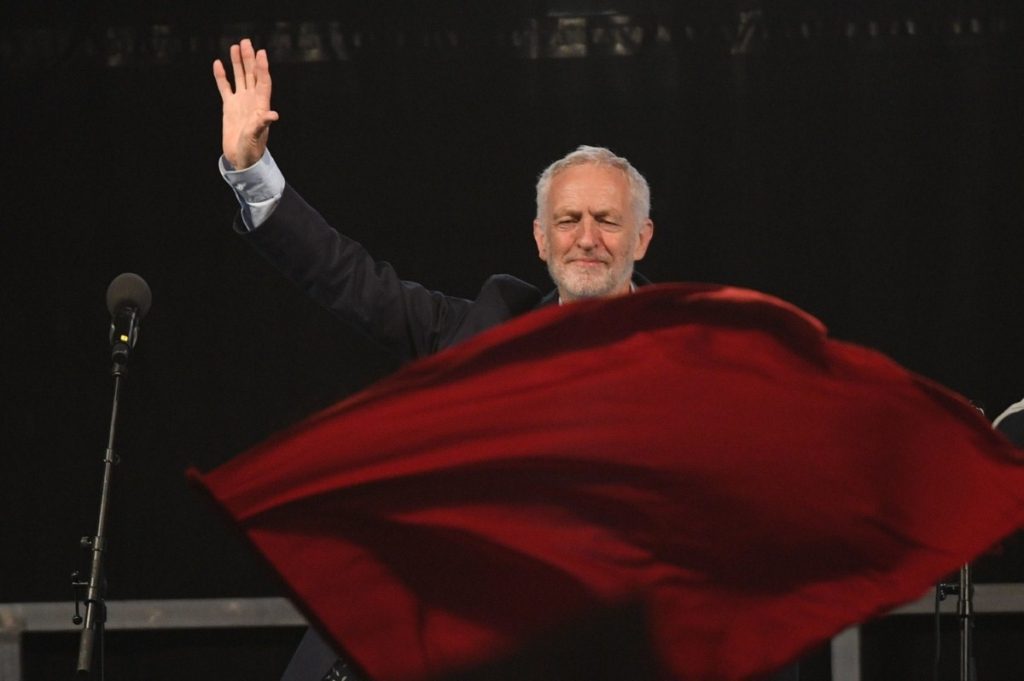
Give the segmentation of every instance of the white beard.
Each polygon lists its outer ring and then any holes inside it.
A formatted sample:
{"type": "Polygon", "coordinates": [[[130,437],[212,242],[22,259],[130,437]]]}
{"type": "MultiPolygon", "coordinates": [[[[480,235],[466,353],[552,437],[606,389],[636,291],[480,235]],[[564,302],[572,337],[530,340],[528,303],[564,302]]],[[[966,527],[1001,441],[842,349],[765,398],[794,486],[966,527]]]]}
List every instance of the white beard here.
{"type": "Polygon", "coordinates": [[[619,289],[630,278],[631,271],[616,271],[607,265],[594,268],[584,268],[571,263],[553,263],[549,261],[548,266],[549,273],[562,295],[571,300],[608,296],[619,289]]]}

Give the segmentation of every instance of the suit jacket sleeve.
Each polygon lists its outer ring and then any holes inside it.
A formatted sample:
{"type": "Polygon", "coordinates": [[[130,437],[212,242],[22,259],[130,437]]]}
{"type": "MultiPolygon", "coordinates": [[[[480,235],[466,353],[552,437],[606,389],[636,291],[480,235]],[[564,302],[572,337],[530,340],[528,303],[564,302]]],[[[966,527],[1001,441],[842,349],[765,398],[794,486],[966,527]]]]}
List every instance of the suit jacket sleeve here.
{"type": "Polygon", "coordinates": [[[541,297],[537,289],[513,277],[499,275],[487,280],[476,301],[445,295],[400,278],[389,263],[374,260],[361,245],[338,232],[290,186],[286,186],[280,202],[269,219],[256,230],[242,233],[244,237],[305,293],[343,319],[367,333],[404,361],[435,352],[483,329],[506,320],[535,306],[541,297]]]}

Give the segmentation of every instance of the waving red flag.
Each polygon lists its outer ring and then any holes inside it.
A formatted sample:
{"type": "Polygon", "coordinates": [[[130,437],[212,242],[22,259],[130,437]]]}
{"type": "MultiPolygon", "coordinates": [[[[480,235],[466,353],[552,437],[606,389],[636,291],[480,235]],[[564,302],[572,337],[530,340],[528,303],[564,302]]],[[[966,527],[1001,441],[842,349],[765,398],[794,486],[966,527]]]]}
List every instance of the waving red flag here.
{"type": "Polygon", "coordinates": [[[670,678],[735,681],[771,671],[842,628],[918,596],[932,583],[1024,523],[1024,473],[1019,453],[960,398],[869,350],[827,339],[818,320],[776,299],[741,289],[672,284],[646,288],[630,296],[543,309],[417,364],[287,431],[207,475],[192,474],[239,524],[288,584],[306,613],[377,681],[413,681],[467,666],[513,649],[525,640],[602,603],[638,597],[649,607],[652,642],[670,678]],[[956,476],[957,498],[948,497],[951,474],[956,476]]]}

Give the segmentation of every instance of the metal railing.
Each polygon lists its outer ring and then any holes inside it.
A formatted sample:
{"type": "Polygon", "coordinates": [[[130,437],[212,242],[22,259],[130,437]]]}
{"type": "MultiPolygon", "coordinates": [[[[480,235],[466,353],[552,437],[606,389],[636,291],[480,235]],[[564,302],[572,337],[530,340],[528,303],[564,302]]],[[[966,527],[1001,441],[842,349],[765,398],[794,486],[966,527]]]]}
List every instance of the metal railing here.
{"type": "MultiPolygon", "coordinates": [[[[108,601],[107,630],[191,629],[306,626],[306,619],[285,598],[222,598],[218,599],[184,599],[108,601]]],[[[0,603],[0,681],[21,681],[21,635],[28,632],[66,632],[78,630],[80,625],[73,624],[71,602],[0,603]]],[[[974,602],[976,614],[1024,613],[1024,583],[976,584],[974,602]]],[[[832,681],[861,681],[860,630],[853,626],[834,637],[830,645],[832,681]]],[[[934,608],[934,593],[930,591],[919,599],[893,610],[889,616],[932,614],[934,608]]],[[[956,599],[947,599],[940,604],[942,615],[956,615],[956,599]]]]}

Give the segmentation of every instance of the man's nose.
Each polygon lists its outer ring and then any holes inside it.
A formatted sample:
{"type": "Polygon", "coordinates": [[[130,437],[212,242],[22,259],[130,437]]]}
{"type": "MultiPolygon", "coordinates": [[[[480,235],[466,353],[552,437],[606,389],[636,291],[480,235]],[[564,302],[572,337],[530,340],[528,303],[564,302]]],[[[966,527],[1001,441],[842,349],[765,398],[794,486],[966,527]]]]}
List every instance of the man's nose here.
{"type": "Polygon", "coordinates": [[[588,249],[592,248],[598,244],[600,237],[597,221],[588,216],[583,218],[580,222],[580,233],[577,239],[577,244],[582,248],[588,249]]]}

